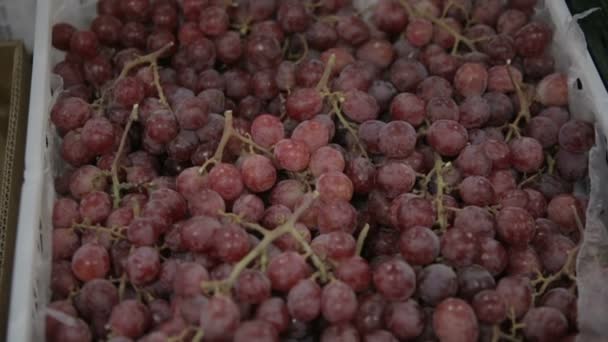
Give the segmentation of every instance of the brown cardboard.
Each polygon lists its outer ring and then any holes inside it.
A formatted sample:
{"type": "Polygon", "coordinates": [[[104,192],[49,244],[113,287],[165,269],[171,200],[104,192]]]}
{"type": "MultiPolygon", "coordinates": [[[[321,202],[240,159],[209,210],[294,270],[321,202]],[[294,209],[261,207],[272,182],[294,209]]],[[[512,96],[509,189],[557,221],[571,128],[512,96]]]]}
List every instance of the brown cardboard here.
{"type": "Polygon", "coordinates": [[[21,42],[0,42],[0,307],[6,308],[0,311],[0,341],[5,339],[11,281],[11,277],[21,189],[23,181],[24,159],[27,125],[27,120],[31,71],[31,58],[26,52],[21,42]]]}

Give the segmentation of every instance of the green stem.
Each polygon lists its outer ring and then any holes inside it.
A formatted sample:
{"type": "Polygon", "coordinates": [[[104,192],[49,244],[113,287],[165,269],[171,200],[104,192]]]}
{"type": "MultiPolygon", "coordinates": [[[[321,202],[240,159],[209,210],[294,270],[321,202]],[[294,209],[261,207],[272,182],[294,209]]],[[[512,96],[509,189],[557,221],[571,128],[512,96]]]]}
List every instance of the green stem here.
{"type": "MultiPolygon", "coordinates": [[[[311,196],[306,196],[305,200],[294,212],[287,221],[275,229],[266,233],[263,238],[245,257],[235,264],[229,276],[224,280],[218,282],[210,281],[206,281],[201,284],[203,290],[218,290],[225,293],[229,293],[243,270],[247,268],[250,264],[264,253],[272,242],[287,233],[293,234],[294,232],[299,235],[295,228],[295,224],[304,212],[309,209],[313,202],[318,197],[318,193],[314,192],[311,196]]],[[[320,272],[326,272],[324,263],[317,264],[320,259],[315,261],[313,257],[313,262],[318,267],[320,272]]],[[[300,235],[300,241],[303,246],[311,247],[305,242],[300,235]]]]}
{"type": "Polygon", "coordinates": [[[370,226],[367,222],[359,234],[357,241],[356,248],[356,254],[360,256],[362,252],[365,242],[366,239],[370,229],[370,226]]]}
{"type": "Polygon", "coordinates": [[[138,119],[139,105],[135,104],[130,115],[121,138],[120,144],[118,149],[115,155],[111,168],[112,185],[113,197],[113,207],[118,208],[120,204],[120,196],[121,184],[119,180],[118,173],[118,169],[126,143],[130,129],[134,121],[138,119]]]}
{"type": "Polygon", "coordinates": [[[508,61],[506,67],[507,72],[511,81],[515,88],[519,103],[520,108],[517,115],[515,119],[509,126],[509,130],[505,139],[506,143],[510,141],[514,134],[517,136],[520,136],[519,127],[520,122],[523,118],[526,122],[530,120],[531,115],[529,110],[530,104],[527,97],[524,93],[519,82],[514,78],[511,69],[511,61],[508,61]]]}

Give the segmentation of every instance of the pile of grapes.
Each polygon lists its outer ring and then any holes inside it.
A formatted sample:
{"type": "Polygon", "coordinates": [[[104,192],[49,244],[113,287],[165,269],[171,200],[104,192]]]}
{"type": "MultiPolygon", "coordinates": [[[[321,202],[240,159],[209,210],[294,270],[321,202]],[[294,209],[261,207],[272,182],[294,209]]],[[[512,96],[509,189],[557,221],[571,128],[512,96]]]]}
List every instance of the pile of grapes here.
{"type": "Polygon", "coordinates": [[[587,198],[573,194],[573,184],[587,178],[588,152],[595,142],[593,125],[570,117],[567,76],[555,70],[550,50],[553,29],[532,17],[537,0],[385,0],[358,10],[347,0],[100,0],[90,29],[78,30],[67,23],[57,23],[52,30],[52,46],[67,53],[53,69],[63,80],[64,90],[51,110],[51,121],[61,140],[60,153],[66,169],[57,177],[53,219],[51,302],[46,310],[46,336],[49,341],[269,341],[436,341],[447,342],[504,341],[573,341],[577,331],[575,262],[584,227],[587,198]]]}

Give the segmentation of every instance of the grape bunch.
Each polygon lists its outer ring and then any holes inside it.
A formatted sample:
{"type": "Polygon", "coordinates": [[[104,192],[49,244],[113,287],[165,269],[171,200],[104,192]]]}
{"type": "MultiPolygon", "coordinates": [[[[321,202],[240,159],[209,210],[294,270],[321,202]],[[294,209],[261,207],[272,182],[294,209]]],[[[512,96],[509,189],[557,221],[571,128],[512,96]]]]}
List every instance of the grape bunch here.
{"type": "Polygon", "coordinates": [[[53,128],[62,139],[59,152],[64,165],[55,182],[56,195],[52,217],[52,301],[45,310],[47,341],[144,341],[346,341],[350,342],[427,341],[454,342],[497,341],[574,341],[577,333],[576,257],[583,235],[587,197],[573,192],[574,184],[587,178],[588,152],[594,144],[594,125],[571,117],[568,107],[568,80],[550,54],[552,28],[533,17],[537,0],[381,0],[371,8],[357,8],[348,0],[98,0],[96,18],[82,31],[63,21],[52,26],[52,45],[66,55],[52,70],[63,79],[63,90],[50,111],[53,128]]]}

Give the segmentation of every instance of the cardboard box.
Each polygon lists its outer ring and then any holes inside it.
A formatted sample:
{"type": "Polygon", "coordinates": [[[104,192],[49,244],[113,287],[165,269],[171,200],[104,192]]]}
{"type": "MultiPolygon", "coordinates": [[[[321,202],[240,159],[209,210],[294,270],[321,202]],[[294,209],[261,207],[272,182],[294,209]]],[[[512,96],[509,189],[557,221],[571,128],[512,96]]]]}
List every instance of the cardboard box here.
{"type": "MultiPolygon", "coordinates": [[[[0,42],[0,307],[8,307],[9,301],[15,241],[21,191],[23,180],[24,161],[30,82],[31,76],[31,59],[27,54],[22,43],[18,42],[0,42]]],[[[0,310],[0,340],[5,340],[8,310],[0,310]]]]}

